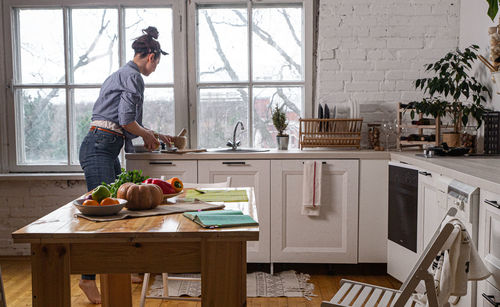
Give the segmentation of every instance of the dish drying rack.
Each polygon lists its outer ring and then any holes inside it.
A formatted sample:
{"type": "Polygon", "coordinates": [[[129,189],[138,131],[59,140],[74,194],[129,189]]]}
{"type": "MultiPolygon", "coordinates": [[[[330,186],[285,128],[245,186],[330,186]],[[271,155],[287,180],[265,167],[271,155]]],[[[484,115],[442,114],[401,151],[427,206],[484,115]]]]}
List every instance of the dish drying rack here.
{"type": "Polygon", "coordinates": [[[315,147],[353,147],[360,149],[362,118],[342,119],[315,119],[311,118],[305,119],[299,118],[299,149],[315,147]]]}

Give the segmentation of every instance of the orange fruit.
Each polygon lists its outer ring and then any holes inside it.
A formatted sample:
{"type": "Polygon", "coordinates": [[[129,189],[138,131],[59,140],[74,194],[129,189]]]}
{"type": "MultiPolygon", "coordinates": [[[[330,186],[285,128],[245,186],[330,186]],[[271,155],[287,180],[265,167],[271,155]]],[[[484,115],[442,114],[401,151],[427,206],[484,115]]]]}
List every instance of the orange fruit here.
{"type": "Polygon", "coordinates": [[[100,205],[103,206],[110,205],[114,205],[119,204],[119,201],[113,198],[107,197],[108,198],[104,198],[101,202],[100,205]]]}
{"type": "Polygon", "coordinates": [[[83,203],[84,206],[99,206],[99,203],[97,201],[93,200],[85,200],[83,203]]]}

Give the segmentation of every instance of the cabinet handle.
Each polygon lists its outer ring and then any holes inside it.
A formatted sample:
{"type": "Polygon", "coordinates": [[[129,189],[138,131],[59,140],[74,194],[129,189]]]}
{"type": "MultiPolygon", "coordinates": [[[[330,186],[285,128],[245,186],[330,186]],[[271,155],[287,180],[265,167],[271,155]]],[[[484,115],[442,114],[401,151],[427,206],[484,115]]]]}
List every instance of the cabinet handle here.
{"type": "MultiPolygon", "coordinates": [[[[328,163],[323,161],[322,164],[325,165],[328,163]]],[[[301,163],[304,164],[304,162],[301,163]]]]}
{"type": "Polygon", "coordinates": [[[222,162],[222,164],[229,165],[244,165],[247,164],[243,161],[229,161],[231,162],[226,161],[224,162],[222,162]]]}
{"type": "Polygon", "coordinates": [[[482,293],[483,298],[485,298],[489,303],[495,307],[499,307],[500,306],[500,302],[496,302],[495,299],[496,298],[492,295],[487,295],[486,293],[482,293]]]}
{"type": "Polygon", "coordinates": [[[488,200],[486,198],[484,202],[496,208],[500,209],[500,204],[495,200],[488,200]]]}
{"type": "Polygon", "coordinates": [[[427,172],[423,171],[419,171],[418,173],[425,176],[429,176],[432,177],[432,173],[427,172]]]}
{"type": "Polygon", "coordinates": [[[173,162],[165,161],[150,161],[149,164],[152,165],[173,165],[173,162]]]}

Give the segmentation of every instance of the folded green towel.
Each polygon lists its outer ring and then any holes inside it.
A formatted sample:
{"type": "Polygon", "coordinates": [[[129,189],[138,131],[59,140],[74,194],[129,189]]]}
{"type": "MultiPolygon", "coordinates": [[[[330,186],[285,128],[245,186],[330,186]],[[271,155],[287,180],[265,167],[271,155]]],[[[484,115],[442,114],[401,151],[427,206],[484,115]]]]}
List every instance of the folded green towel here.
{"type": "Polygon", "coordinates": [[[209,190],[197,189],[205,193],[201,193],[196,190],[188,190],[185,197],[187,199],[197,199],[208,202],[247,202],[248,200],[247,194],[246,190],[209,190]]]}
{"type": "Polygon", "coordinates": [[[193,221],[201,226],[205,228],[231,227],[240,226],[253,226],[258,224],[253,218],[248,215],[244,215],[242,211],[238,210],[210,210],[207,211],[184,212],[183,216],[193,221]]]}

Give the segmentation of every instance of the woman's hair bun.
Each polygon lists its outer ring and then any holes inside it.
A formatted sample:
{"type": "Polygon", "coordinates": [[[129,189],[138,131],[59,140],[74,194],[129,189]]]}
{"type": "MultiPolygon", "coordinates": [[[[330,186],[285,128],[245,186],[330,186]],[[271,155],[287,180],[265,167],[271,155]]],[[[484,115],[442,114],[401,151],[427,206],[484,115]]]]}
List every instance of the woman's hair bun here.
{"type": "Polygon", "coordinates": [[[150,36],[155,39],[158,39],[159,35],[159,33],[156,27],[150,26],[146,29],[143,29],[142,32],[147,35],[150,36]]]}

